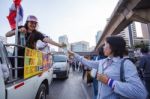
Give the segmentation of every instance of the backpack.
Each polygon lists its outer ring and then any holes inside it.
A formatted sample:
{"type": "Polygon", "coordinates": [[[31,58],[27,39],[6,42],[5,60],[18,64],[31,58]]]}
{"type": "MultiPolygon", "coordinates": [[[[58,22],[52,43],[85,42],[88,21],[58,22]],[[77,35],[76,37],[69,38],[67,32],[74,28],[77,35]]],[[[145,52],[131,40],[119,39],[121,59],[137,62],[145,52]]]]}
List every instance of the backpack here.
{"type": "Polygon", "coordinates": [[[121,61],[120,72],[120,80],[123,82],[125,82],[125,78],[124,67],[124,63],[126,59],[127,61],[127,58],[125,58],[121,61]]]}

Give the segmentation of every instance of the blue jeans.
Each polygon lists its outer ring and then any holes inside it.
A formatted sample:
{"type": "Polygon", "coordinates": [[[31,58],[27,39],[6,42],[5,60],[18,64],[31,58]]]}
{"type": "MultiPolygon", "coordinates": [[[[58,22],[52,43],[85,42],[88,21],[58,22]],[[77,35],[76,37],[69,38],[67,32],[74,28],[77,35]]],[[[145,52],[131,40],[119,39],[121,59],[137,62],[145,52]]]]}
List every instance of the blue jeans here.
{"type": "Polygon", "coordinates": [[[98,91],[98,82],[96,78],[93,78],[93,83],[94,95],[93,99],[97,99],[98,91]]]}

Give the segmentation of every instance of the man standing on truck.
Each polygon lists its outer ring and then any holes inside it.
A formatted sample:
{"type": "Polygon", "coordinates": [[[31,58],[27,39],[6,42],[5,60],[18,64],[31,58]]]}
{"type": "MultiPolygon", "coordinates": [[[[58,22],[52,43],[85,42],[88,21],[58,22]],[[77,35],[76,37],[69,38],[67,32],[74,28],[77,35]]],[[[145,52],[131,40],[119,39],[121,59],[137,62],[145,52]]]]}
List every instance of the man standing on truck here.
{"type": "MultiPolygon", "coordinates": [[[[26,22],[24,26],[20,26],[18,30],[18,38],[20,38],[20,34],[23,33],[25,33],[26,46],[30,48],[35,49],[37,40],[42,40],[44,42],[49,43],[55,46],[61,47],[65,47],[66,46],[65,44],[61,44],[57,43],[51,39],[42,35],[42,33],[37,30],[38,23],[38,19],[34,16],[33,15],[29,15],[27,18],[26,22]]],[[[6,33],[6,37],[10,37],[14,35],[15,35],[15,31],[14,29],[6,33]]],[[[20,41],[17,42],[20,43],[20,41]]]]}
{"type": "MultiPolygon", "coordinates": [[[[61,44],[57,43],[51,39],[46,36],[45,36],[40,32],[37,30],[38,23],[38,19],[33,15],[29,15],[27,18],[26,22],[24,26],[19,26],[18,29],[18,45],[21,45],[21,39],[20,39],[22,34],[26,35],[25,36],[25,43],[26,47],[33,49],[36,49],[36,44],[38,40],[40,40],[47,43],[60,47],[64,47],[67,45],[63,43],[61,44]]],[[[15,29],[12,30],[6,33],[6,37],[10,37],[14,35],[15,35],[15,29]]],[[[18,48],[18,56],[24,56],[24,49],[22,48],[18,48]]],[[[24,64],[23,59],[18,59],[18,64],[19,66],[23,66],[24,64]]],[[[19,70],[21,71],[17,74],[20,75],[22,78],[23,72],[23,71],[19,70]]],[[[12,64],[15,64],[13,63],[14,61],[12,60],[12,64]]]]}

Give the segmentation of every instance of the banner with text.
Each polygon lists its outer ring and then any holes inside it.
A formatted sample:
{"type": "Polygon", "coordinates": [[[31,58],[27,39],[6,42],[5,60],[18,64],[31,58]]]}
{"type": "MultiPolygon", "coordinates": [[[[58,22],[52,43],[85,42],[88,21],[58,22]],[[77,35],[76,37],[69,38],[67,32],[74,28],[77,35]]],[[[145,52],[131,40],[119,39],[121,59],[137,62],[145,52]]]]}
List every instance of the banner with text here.
{"type": "Polygon", "coordinates": [[[41,51],[36,50],[28,48],[25,48],[25,52],[24,65],[24,79],[28,78],[43,72],[47,70],[51,67],[51,61],[52,63],[50,56],[50,55],[42,53],[41,51]]]}

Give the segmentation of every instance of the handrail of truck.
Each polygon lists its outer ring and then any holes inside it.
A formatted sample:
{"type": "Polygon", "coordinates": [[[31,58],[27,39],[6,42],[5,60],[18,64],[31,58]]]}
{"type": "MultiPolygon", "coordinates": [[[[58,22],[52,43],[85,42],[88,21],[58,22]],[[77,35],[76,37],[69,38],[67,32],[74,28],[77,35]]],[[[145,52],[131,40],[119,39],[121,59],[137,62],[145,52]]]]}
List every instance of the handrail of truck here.
{"type": "Polygon", "coordinates": [[[15,44],[4,44],[4,46],[15,46],[23,48],[26,48],[24,46],[15,44]]]}
{"type": "MultiPolygon", "coordinates": [[[[10,77],[9,77],[9,80],[7,81],[7,83],[10,83],[19,80],[20,78],[19,79],[17,74],[19,69],[20,70],[20,69],[24,69],[24,67],[19,67],[18,65],[17,67],[13,67],[11,66],[9,67],[9,71],[10,71],[10,77]],[[15,78],[13,77],[12,72],[13,72],[13,69],[15,71],[15,78]]],[[[4,46],[13,46],[18,48],[19,47],[19,48],[26,48],[23,46],[22,45],[17,45],[17,44],[4,44],[4,46]]],[[[17,58],[17,62],[19,58],[22,58],[23,60],[24,56],[15,56],[15,55],[14,56],[5,56],[9,58],[14,58],[14,59],[17,58]]],[[[15,65],[15,61],[13,65],[15,65]]],[[[12,65],[12,64],[11,64],[12,65]]]]}
{"type": "Polygon", "coordinates": [[[24,56],[7,56],[10,58],[24,58],[24,56]]]}

